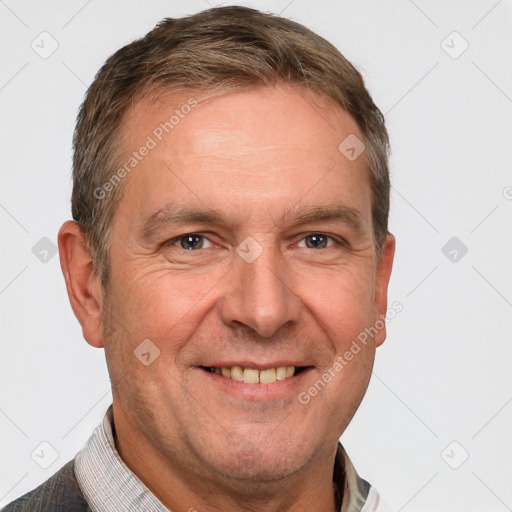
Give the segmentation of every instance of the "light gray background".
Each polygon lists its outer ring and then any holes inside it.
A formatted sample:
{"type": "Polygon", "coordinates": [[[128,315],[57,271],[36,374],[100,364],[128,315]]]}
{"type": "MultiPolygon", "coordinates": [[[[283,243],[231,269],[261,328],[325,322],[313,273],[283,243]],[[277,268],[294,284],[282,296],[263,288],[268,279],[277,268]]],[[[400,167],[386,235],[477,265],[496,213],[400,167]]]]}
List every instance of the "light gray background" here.
{"type": "MultiPolygon", "coordinates": [[[[359,473],[376,486],[394,511],[512,511],[512,374],[511,314],[512,302],[512,152],[512,0],[452,1],[344,1],[276,0],[241,3],[284,15],[305,24],[335,44],[361,70],[374,99],[386,115],[393,151],[391,162],[393,184],[391,230],[397,236],[397,251],[389,302],[400,301],[404,309],[390,322],[388,340],[378,351],[374,375],[364,402],[342,439],[359,473]],[[459,241],[443,253],[441,248],[454,236],[469,249],[463,257],[459,241]]],[[[112,398],[103,353],[87,345],[69,305],[57,255],[45,254],[45,242],[31,250],[45,236],[55,245],[58,228],[69,216],[71,140],[76,113],[88,85],[105,59],[121,46],[146,33],[163,17],[186,15],[217,4],[213,1],[44,1],[0,0],[1,63],[0,68],[0,221],[1,231],[0,296],[2,351],[0,362],[0,501],[3,505],[42,482],[76,454],[102,417],[112,398]],[[41,52],[50,50],[54,38],[59,48],[45,60],[31,48],[31,42],[41,52]]]]}

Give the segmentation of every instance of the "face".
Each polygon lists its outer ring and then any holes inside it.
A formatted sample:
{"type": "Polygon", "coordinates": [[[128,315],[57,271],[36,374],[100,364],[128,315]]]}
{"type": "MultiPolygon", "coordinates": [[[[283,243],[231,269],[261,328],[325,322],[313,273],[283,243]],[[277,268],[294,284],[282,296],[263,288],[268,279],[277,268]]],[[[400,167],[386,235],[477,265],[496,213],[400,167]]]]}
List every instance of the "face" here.
{"type": "Polygon", "coordinates": [[[140,102],[126,115],[123,145],[127,159],[151,138],[156,143],[125,178],[124,191],[112,222],[110,257],[112,274],[103,321],[107,359],[113,387],[115,415],[137,430],[170,465],[177,460],[191,472],[207,471],[222,478],[262,481],[288,476],[335,449],[336,442],[355,412],[368,386],[376,346],[384,340],[384,331],[365,341],[348,361],[346,355],[360,335],[386,312],[385,298],[391,259],[379,264],[372,237],[371,194],[363,155],[351,162],[337,147],[350,134],[363,138],[353,118],[329,101],[282,86],[227,94],[206,100],[199,95],[170,95],[157,102],[140,102]],[[166,134],[160,126],[178,110],[180,114],[166,134]],[[133,352],[145,352],[145,365],[133,352]]]}

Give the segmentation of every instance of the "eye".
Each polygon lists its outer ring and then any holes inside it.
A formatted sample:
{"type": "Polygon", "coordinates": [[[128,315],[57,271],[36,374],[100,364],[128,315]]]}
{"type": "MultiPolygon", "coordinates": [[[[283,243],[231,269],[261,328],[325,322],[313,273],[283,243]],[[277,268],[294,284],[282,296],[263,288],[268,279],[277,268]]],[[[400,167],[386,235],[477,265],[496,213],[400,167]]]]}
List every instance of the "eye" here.
{"type": "Polygon", "coordinates": [[[299,247],[305,247],[300,245],[304,241],[307,248],[314,249],[322,249],[330,247],[334,244],[334,240],[329,236],[325,234],[321,233],[314,233],[307,236],[303,238],[299,244],[299,247]]]}
{"type": "Polygon", "coordinates": [[[169,241],[169,244],[172,245],[177,246],[185,250],[194,251],[192,250],[200,249],[212,246],[211,242],[204,236],[199,234],[192,233],[179,236],[169,241]]]}

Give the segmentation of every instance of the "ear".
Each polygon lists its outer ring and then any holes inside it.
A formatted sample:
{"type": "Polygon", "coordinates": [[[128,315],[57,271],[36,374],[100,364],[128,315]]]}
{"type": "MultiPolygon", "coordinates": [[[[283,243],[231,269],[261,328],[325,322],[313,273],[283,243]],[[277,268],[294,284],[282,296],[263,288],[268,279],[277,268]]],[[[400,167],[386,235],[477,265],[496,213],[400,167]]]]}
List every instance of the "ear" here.
{"type": "Polygon", "coordinates": [[[82,326],[83,336],[89,344],[95,347],[103,347],[102,307],[103,303],[103,293],[99,277],[95,274],[92,260],[87,253],[85,236],[76,222],[72,221],[66,221],[59,230],[58,239],[59,254],[61,267],[65,280],[70,303],[75,315],[82,326]]]}
{"type": "Polygon", "coordinates": [[[377,266],[375,283],[374,314],[375,322],[381,320],[384,324],[383,328],[378,330],[378,332],[375,336],[374,340],[377,347],[381,345],[386,340],[386,332],[385,319],[387,311],[387,300],[388,286],[391,274],[395,250],[395,238],[392,234],[388,233],[382,246],[377,266]]]}

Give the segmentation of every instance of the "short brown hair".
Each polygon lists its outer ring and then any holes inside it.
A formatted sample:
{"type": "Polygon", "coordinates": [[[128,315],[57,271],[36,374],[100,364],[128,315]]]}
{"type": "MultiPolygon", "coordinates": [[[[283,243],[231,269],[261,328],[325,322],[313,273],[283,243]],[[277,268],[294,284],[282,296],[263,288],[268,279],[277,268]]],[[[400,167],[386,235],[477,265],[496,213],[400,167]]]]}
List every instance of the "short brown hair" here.
{"type": "Polygon", "coordinates": [[[118,152],[120,145],[123,116],[136,98],[149,97],[160,91],[186,90],[195,91],[230,91],[282,82],[307,89],[331,98],[355,119],[364,137],[366,159],[372,193],[372,215],[374,240],[378,252],[387,234],[390,187],[388,165],[389,142],[383,116],[366,89],[361,74],[333,45],[300,24],[274,15],[239,6],[230,6],[210,9],[187,17],[163,20],[145,36],[121,48],[105,62],[89,88],[79,111],[74,137],[72,215],[86,236],[88,251],[104,286],[108,285],[110,274],[110,227],[123,187],[117,187],[100,200],[95,192],[108,181],[119,164],[118,152]]]}

